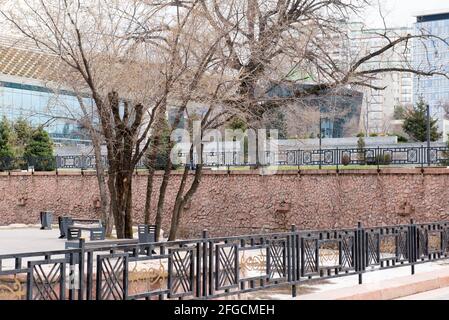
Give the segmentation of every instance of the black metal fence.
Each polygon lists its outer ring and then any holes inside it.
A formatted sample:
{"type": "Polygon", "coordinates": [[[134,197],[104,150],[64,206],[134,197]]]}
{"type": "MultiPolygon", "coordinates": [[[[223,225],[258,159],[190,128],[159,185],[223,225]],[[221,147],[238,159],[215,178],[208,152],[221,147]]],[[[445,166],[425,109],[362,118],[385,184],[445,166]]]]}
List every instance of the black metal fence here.
{"type": "MultiPolygon", "coordinates": [[[[328,167],[363,166],[424,166],[428,165],[437,166],[449,166],[449,148],[437,146],[429,148],[423,146],[418,147],[358,148],[307,150],[290,150],[275,152],[264,152],[256,159],[248,160],[248,156],[244,155],[239,152],[204,152],[202,162],[205,167],[229,168],[234,167],[257,166],[302,167],[318,166],[323,167],[328,167]]],[[[16,169],[26,170],[31,169],[38,171],[61,169],[70,169],[91,170],[95,169],[96,158],[92,155],[68,155],[49,158],[0,158],[0,171],[8,171],[16,169]]],[[[191,165],[186,154],[178,153],[179,166],[189,165],[193,168],[198,163],[196,155],[191,165]]],[[[135,169],[148,169],[147,159],[142,159],[137,165],[135,169]]],[[[156,163],[156,170],[165,168],[165,161],[158,159],[160,163],[156,163]]],[[[109,167],[106,157],[102,156],[100,160],[105,168],[109,167]]]]}
{"type": "Polygon", "coordinates": [[[359,284],[366,272],[409,266],[413,275],[416,265],[449,258],[449,222],[416,224],[412,222],[405,225],[365,228],[359,224],[356,228],[314,231],[297,231],[293,225],[290,232],[216,238],[208,238],[206,230],[201,239],[171,242],[125,245],[92,245],[81,240],[79,249],[4,255],[0,255],[0,298],[7,299],[79,300],[168,299],[209,299],[285,286],[290,286],[292,295],[296,295],[297,286],[318,279],[326,279],[348,276],[358,276],[359,284]]]}
{"type": "Polygon", "coordinates": [[[31,168],[37,171],[54,171],[57,167],[57,157],[49,156],[51,157],[0,157],[0,171],[24,170],[28,170],[31,168]]]}
{"type": "MultiPolygon", "coordinates": [[[[268,151],[259,156],[257,160],[253,159],[248,162],[248,157],[237,152],[209,152],[203,153],[203,165],[211,167],[220,167],[253,166],[257,165],[268,166],[289,166],[293,167],[324,166],[342,167],[352,165],[362,166],[366,165],[377,166],[386,166],[390,165],[403,166],[422,166],[426,165],[443,166],[449,165],[449,147],[421,147],[401,147],[353,148],[349,148],[290,150],[275,152],[268,151]]],[[[180,159],[187,159],[187,155],[181,153],[178,155],[180,159]]],[[[194,164],[197,163],[196,157],[194,157],[194,164]]]]}

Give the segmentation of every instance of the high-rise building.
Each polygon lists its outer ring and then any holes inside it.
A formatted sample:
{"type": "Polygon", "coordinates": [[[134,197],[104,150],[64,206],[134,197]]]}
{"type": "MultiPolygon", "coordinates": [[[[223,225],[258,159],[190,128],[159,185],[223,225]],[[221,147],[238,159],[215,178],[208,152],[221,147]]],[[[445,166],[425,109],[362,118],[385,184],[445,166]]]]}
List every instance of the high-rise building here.
{"type": "MultiPolygon", "coordinates": [[[[385,88],[381,90],[367,87],[363,89],[364,97],[361,113],[360,126],[361,131],[370,134],[381,134],[392,133],[394,130],[392,126],[394,111],[396,107],[408,105],[412,104],[412,73],[396,72],[382,73],[375,75],[367,83],[371,86],[377,88],[385,88]]],[[[388,44],[389,39],[393,40],[411,33],[412,29],[405,27],[401,28],[379,29],[365,29],[362,23],[351,23],[349,28],[350,40],[350,58],[353,63],[359,59],[382,48],[388,44]]],[[[362,68],[367,69],[404,68],[409,66],[411,59],[411,45],[404,42],[380,55],[369,60],[363,64],[362,68]]]]}
{"type": "MultiPolygon", "coordinates": [[[[415,75],[413,83],[414,99],[415,104],[421,97],[430,107],[431,115],[439,120],[438,124],[441,131],[446,131],[444,127],[445,110],[449,104],[449,79],[443,76],[438,75],[429,77],[415,75]]],[[[446,43],[434,37],[429,37],[421,39],[416,39],[413,43],[413,68],[424,71],[433,70],[439,70],[445,72],[449,72],[449,49],[446,43]]],[[[446,11],[424,12],[416,14],[417,21],[414,25],[414,32],[416,35],[423,34],[430,34],[444,40],[449,41],[449,10],[446,11]]]]}

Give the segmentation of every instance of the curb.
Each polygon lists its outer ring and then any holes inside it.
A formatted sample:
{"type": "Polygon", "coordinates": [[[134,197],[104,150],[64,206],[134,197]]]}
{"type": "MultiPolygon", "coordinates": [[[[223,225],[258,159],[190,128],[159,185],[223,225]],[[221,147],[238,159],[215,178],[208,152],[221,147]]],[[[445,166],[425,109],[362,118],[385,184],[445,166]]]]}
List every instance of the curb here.
{"type": "Polygon", "coordinates": [[[297,300],[392,300],[442,288],[449,287],[449,268],[443,270],[396,278],[373,283],[365,284],[352,287],[336,289],[324,292],[316,293],[300,296],[297,300]]]}

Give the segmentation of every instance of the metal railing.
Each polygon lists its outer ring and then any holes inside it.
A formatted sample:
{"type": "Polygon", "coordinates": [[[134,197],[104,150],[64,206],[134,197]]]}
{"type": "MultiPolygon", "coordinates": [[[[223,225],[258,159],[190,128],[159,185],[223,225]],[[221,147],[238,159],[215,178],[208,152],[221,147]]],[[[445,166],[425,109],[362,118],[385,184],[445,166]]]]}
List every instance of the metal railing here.
{"type": "MultiPolygon", "coordinates": [[[[324,166],[344,167],[350,165],[354,165],[361,166],[365,165],[380,166],[392,165],[401,166],[419,166],[430,165],[445,166],[449,164],[449,147],[443,147],[437,146],[428,148],[423,146],[418,147],[400,147],[352,148],[315,149],[293,150],[288,150],[277,152],[265,152],[258,158],[259,164],[256,160],[248,161],[247,157],[237,152],[211,152],[203,153],[203,164],[207,167],[222,167],[253,166],[257,165],[266,166],[289,166],[293,167],[324,166]]],[[[187,154],[179,154],[179,159],[187,159],[187,154]]],[[[194,164],[197,164],[197,157],[194,157],[194,164]]]]}
{"type": "Polygon", "coordinates": [[[416,265],[449,258],[449,222],[416,224],[411,220],[410,224],[365,228],[360,223],[354,228],[334,230],[298,231],[293,225],[290,232],[214,238],[209,238],[206,230],[200,239],[171,242],[119,245],[86,243],[81,238],[78,249],[4,255],[0,255],[0,298],[6,299],[55,300],[67,300],[190,299],[209,299],[287,286],[291,288],[292,295],[296,296],[297,286],[319,279],[328,279],[347,276],[357,276],[360,284],[364,273],[374,271],[409,266],[413,275],[416,265]]]}
{"type": "MultiPolygon", "coordinates": [[[[238,152],[204,152],[202,162],[204,167],[227,168],[235,167],[270,166],[302,168],[300,167],[335,167],[343,169],[347,166],[409,166],[413,167],[434,166],[449,166],[449,147],[443,147],[437,146],[429,148],[422,146],[418,147],[358,148],[354,148],[310,150],[289,150],[277,152],[263,152],[258,161],[254,160],[249,161],[246,156],[238,152]]],[[[96,157],[92,155],[67,155],[43,158],[0,158],[0,171],[23,170],[50,171],[64,169],[95,170],[96,157]]],[[[195,154],[192,165],[185,154],[179,152],[178,157],[179,162],[178,166],[188,166],[194,168],[199,163],[195,154]]],[[[148,169],[148,164],[146,159],[141,159],[135,169],[148,169]]],[[[163,169],[165,165],[164,157],[160,157],[156,164],[156,169],[163,169]]],[[[100,160],[105,168],[109,167],[106,156],[102,156],[100,160]]]]}
{"type": "MultiPolygon", "coordinates": [[[[264,152],[264,157],[260,157],[259,161],[259,165],[272,166],[333,166],[360,165],[412,165],[416,166],[431,165],[445,165],[449,160],[449,148],[445,147],[431,147],[428,152],[427,147],[405,147],[383,148],[371,148],[357,149],[357,148],[309,150],[291,150],[279,152],[264,152]]],[[[252,166],[257,165],[256,161],[248,161],[244,156],[237,152],[205,152],[203,155],[203,164],[207,167],[213,167],[228,166],[226,167],[252,166]]],[[[91,156],[65,156],[61,157],[56,157],[56,163],[58,168],[94,168],[95,162],[95,157],[91,156]]],[[[146,168],[145,160],[142,160],[137,166],[137,168],[146,168]]],[[[186,153],[177,155],[182,159],[187,159],[186,153]]],[[[107,160],[103,157],[101,160],[106,167],[107,165],[107,160]]],[[[196,156],[194,159],[194,165],[198,163],[196,156]]],[[[188,164],[188,161],[181,161],[182,164],[188,164]]]]}

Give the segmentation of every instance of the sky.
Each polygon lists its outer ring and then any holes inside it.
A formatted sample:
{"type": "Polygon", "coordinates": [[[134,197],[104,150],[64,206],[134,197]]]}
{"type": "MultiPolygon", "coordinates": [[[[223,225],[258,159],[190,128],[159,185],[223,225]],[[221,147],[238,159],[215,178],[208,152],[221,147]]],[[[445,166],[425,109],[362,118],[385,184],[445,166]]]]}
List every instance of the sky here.
{"type": "MultiPolygon", "coordinates": [[[[380,2],[382,8],[382,12],[386,19],[387,27],[392,27],[411,26],[417,20],[412,16],[418,12],[433,10],[448,9],[445,11],[449,12],[449,0],[371,0],[375,3],[380,2]]],[[[374,6],[366,9],[366,13],[365,17],[367,17],[365,21],[370,27],[383,27],[383,23],[379,13],[378,6],[374,6]]]]}
{"type": "MultiPolygon", "coordinates": [[[[410,28],[417,19],[412,16],[416,13],[431,10],[444,10],[449,12],[449,0],[370,0],[373,5],[366,8],[364,12],[361,12],[360,17],[353,17],[354,21],[366,23],[367,27],[372,28],[381,28],[384,26],[379,11],[379,7],[376,3],[380,3],[382,9],[382,13],[385,17],[387,23],[387,27],[404,27],[409,26],[410,28]]],[[[0,34],[4,34],[3,30],[0,29],[0,34]]]]}

